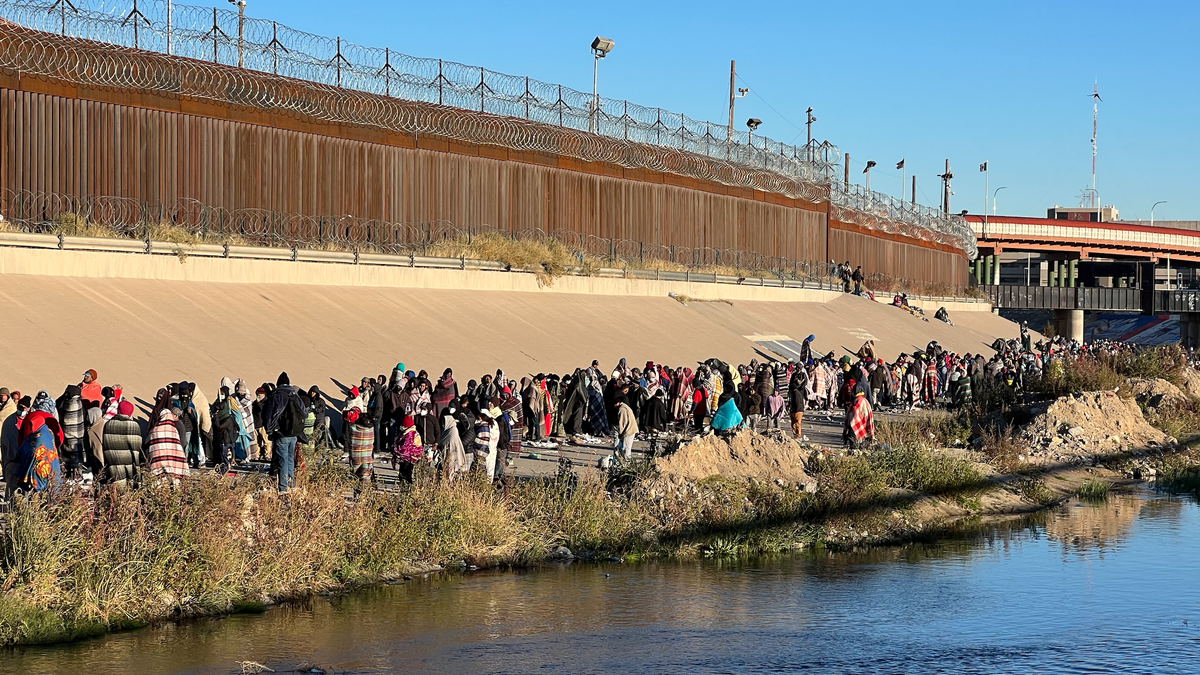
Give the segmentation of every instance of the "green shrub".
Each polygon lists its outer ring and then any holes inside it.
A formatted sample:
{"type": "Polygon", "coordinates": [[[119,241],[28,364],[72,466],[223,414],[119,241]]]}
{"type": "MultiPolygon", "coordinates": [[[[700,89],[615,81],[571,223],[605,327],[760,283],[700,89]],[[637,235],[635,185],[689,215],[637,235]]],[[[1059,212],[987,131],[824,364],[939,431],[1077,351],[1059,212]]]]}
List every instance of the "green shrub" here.
{"type": "Polygon", "coordinates": [[[1077,489],[1076,494],[1079,498],[1086,500],[1101,500],[1106,499],[1113,486],[1111,482],[1100,479],[1090,478],[1077,489]]]}

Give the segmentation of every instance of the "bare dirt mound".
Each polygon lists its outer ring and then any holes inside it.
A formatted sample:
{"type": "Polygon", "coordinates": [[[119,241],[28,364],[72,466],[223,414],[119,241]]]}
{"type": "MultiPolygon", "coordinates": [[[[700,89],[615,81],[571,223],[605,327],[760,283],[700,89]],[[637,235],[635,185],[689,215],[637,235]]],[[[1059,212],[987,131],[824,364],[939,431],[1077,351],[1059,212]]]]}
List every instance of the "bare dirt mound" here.
{"type": "Polygon", "coordinates": [[[791,440],[779,440],[743,429],[727,441],[713,434],[694,439],[670,455],[656,460],[659,472],[693,481],[701,480],[717,475],[734,478],[752,478],[766,482],[780,480],[790,483],[807,483],[811,481],[805,472],[802,459],[806,454],[797,443],[791,440]]]}
{"type": "Polygon", "coordinates": [[[1138,402],[1149,407],[1158,407],[1164,404],[1180,403],[1185,402],[1188,397],[1180,388],[1168,381],[1160,378],[1147,379],[1137,378],[1128,378],[1126,382],[1125,389],[1130,391],[1138,402]]]}
{"type": "Polygon", "coordinates": [[[1174,444],[1174,440],[1146,422],[1136,400],[1120,397],[1110,391],[1066,396],[1051,402],[1034,405],[1030,410],[1033,418],[1018,431],[1017,439],[1029,448],[1029,461],[1036,463],[1080,463],[1097,455],[1162,448],[1174,444]]]}

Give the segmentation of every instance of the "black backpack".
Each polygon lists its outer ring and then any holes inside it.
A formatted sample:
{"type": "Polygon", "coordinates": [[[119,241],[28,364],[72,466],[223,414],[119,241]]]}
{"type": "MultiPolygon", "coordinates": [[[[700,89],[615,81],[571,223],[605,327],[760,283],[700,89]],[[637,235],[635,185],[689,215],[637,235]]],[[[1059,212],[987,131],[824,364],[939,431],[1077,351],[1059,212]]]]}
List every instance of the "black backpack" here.
{"type": "Polygon", "coordinates": [[[300,437],[304,435],[305,421],[307,416],[296,394],[292,394],[287,397],[286,402],[278,420],[278,432],[281,437],[300,437]]]}

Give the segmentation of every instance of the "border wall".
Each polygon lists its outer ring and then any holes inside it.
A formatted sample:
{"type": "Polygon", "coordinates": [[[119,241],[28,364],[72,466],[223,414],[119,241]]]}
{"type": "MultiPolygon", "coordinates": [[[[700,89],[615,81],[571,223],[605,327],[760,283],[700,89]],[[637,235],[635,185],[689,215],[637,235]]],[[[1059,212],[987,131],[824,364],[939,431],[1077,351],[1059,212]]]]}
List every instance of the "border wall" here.
{"type": "MultiPolygon", "coordinates": [[[[849,260],[870,272],[955,287],[967,284],[968,262],[963,251],[949,245],[839,221],[830,202],[811,202],[757,189],[736,187],[675,174],[579,160],[563,155],[470,143],[419,133],[399,133],[371,126],[329,122],[295,113],[133,88],[95,86],[12,70],[0,70],[0,187],[11,192],[108,195],[164,205],[184,198],[222,209],[258,209],[318,216],[348,215],[391,222],[416,223],[447,220],[460,227],[496,227],[506,232],[567,230],[581,236],[633,240],[660,247],[750,251],[771,258],[805,261],[849,260]]],[[[172,57],[183,69],[189,60],[172,57]]]]}

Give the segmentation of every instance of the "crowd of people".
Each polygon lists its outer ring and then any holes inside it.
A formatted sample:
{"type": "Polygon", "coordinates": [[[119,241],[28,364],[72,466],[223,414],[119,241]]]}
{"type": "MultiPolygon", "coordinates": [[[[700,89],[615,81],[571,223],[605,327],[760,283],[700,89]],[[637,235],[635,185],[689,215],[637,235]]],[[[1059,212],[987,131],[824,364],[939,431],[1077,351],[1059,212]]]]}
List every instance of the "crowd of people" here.
{"type": "Polygon", "coordinates": [[[688,367],[648,362],[637,368],[622,359],[609,371],[595,361],[566,375],[538,374],[515,379],[498,370],[460,386],[449,368],[436,379],[398,363],[389,375],[367,376],[346,391],[339,407],[315,385],[305,390],[292,384],[286,372],[252,390],[243,379],[223,377],[211,402],[196,383],[183,381],[161,387],[143,420],[119,384],[103,386],[92,369],[55,399],[45,389],[29,396],[0,387],[0,444],[6,493],[40,491],[58,480],[124,484],[154,478],[177,482],[200,470],[228,471],[234,465],[268,461],[281,493],[295,486],[295,475],[317,448],[341,449],[355,476],[371,482],[377,459],[390,463],[402,480],[412,481],[414,466],[430,461],[447,481],[474,469],[494,481],[515,461],[523,446],[550,447],[556,443],[613,446],[613,461],[630,461],[635,440],[665,433],[695,434],[786,429],[802,441],[805,412],[843,416],[843,443],[854,448],[874,438],[874,411],[881,408],[905,409],[965,406],[986,382],[1021,392],[1028,377],[1037,377],[1063,355],[1077,355],[1088,347],[1060,338],[1033,344],[1026,325],[1017,339],[996,339],[993,356],[946,351],[936,341],[885,364],[869,340],[854,354],[818,353],[813,334],[802,340],[798,358],[732,366],[716,358],[688,367]]]}

